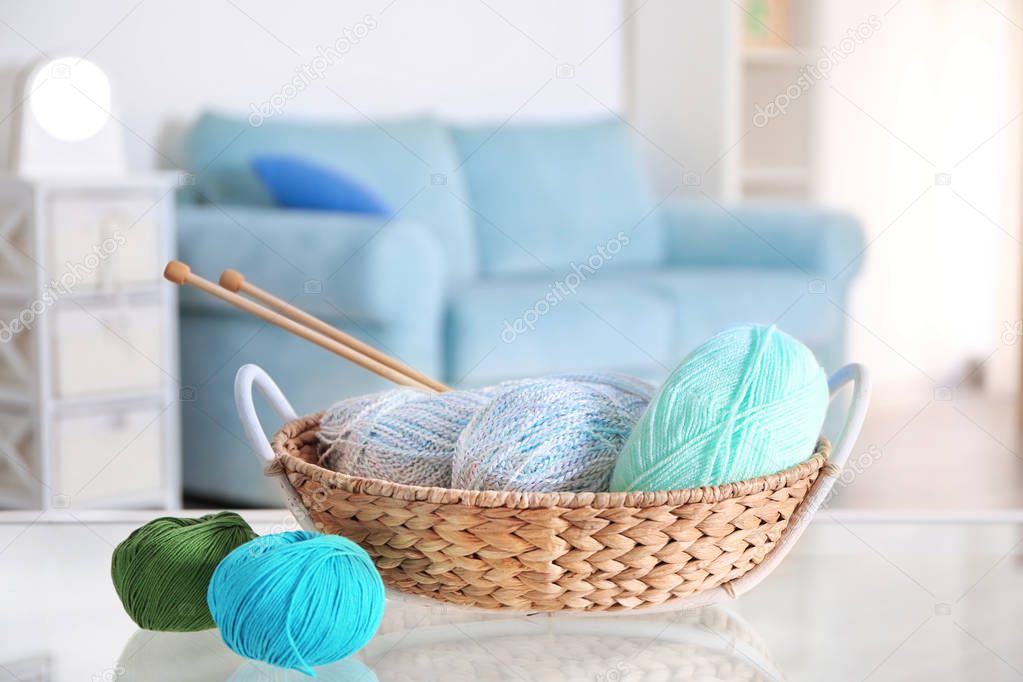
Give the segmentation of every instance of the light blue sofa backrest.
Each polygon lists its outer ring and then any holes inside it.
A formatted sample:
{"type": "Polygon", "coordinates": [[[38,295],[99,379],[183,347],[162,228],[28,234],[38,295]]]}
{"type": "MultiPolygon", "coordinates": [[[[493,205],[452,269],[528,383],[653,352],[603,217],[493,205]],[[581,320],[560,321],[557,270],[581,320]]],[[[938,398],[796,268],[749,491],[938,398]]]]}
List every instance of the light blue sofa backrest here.
{"type": "Polygon", "coordinates": [[[195,176],[199,197],[215,203],[272,206],[272,199],[250,167],[253,156],[265,153],[293,154],[331,167],[361,181],[389,202],[402,220],[417,221],[435,233],[444,253],[449,284],[468,279],[477,273],[477,249],[471,212],[457,197],[466,194],[462,175],[457,171],[458,161],[448,130],[434,121],[423,119],[381,122],[381,126],[326,122],[267,121],[257,128],[244,119],[207,113],[202,116],[186,135],[184,142],[185,166],[195,176]]]}
{"type": "Polygon", "coordinates": [[[593,258],[604,267],[646,267],[662,262],[663,229],[648,185],[642,173],[626,128],[617,120],[584,123],[456,128],[452,131],[476,217],[481,272],[490,275],[562,271],[574,264],[582,265],[593,258]],[[618,251],[609,258],[601,256],[599,250],[618,251]],[[616,237],[621,231],[628,241],[616,237]]]}

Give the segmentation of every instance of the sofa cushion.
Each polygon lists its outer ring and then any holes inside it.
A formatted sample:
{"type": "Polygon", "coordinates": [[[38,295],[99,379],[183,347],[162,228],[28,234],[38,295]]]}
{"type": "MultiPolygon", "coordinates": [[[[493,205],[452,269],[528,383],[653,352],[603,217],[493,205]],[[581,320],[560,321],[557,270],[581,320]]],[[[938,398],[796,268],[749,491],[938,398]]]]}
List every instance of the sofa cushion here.
{"type": "Polygon", "coordinates": [[[253,171],[250,163],[258,155],[274,154],[299,156],[359,180],[380,195],[396,212],[398,217],[420,223],[435,232],[444,250],[449,283],[466,279],[476,273],[476,247],[470,210],[456,196],[466,192],[453,145],[447,129],[427,119],[383,122],[379,125],[306,122],[268,121],[257,127],[242,119],[207,113],[202,115],[184,138],[185,167],[193,174],[201,197],[214,203],[271,206],[276,202],[253,171]]]}
{"type": "Polygon", "coordinates": [[[742,322],[774,323],[808,345],[828,371],[834,371],[842,359],[843,315],[829,297],[841,302],[845,292],[811,293],[810,279],[800,271],[774,268],[754,269],[685,268],[623,273],[600,273],[567,293],[548,279],[520,278],[488,282],[455,294],[447,316],[446,381],[459,384],[481,385],[512,377],[533,376],[576,369],[621,371],[656,381],[662,381],[691,350],[721,330],[742,322]]]}
{"type": "Polygon", "coordinates": [[[622,232],[628,237],[628,244],[611,258],[602,258],[607,267],[646,266],[661,262],[662,232],[658,216],[651,212],[655,205],[624,125],[616,120],[573,124],[454,128],[452,136],[463,164],[470,204],[474,207],[482,271],[487,274],[536,273],[587,261],[622,232]]]}
{"type": "Polygon", "coordinates": [[[394,210],[371,189],[357,179],[294,155],[257,155],[252,162],[253,169],[280,207],[364,214],[390,217],[394,210]]]}
{"type": "Polygon", "coordinates": [[[513,377],[535,376],[570,370],[613,370],[645,377],[664,376],[674,363],[675,310],[669,299],[656,290],[610,273],[602,273],[599,279],[590,279],[575,287],[570,277],[553,287],[549,278],[510,278],[485,282],[453,295],[447,319],[446,380],[461,385],[482,385],[513,377]]]}
{"type": "Polygon", "coordinates": [[[842,299],[842,292],[815,293],[811,277],[796,269],[764,268],[684,268],[651,272],[641,276],[641,282],[670,300],[679,323],[674,353],[676,363],[698,345],[725,328],[741,323],[777,324],[780,328],[808,345],[828,371],[834,371],[842,357],[843,314],[829,299],[829,295],[842,299]]]}
{"type": "MultiPolygon", "coordinates": [[[[409,329],[424,328],[438,335],[445,294],[443,286],[443,256],[433,234],[420,224],[371,216],[273,208],[200,206],[188,206],[178,210],[179,254],[197,272],[212,276],[226,266],[239,269],[261,287],[313,315],[332,321],[398,325],[409,329]]],[[[218,299],[190,286],[180,290],[180,309],[250,316],[218,299]]]]}

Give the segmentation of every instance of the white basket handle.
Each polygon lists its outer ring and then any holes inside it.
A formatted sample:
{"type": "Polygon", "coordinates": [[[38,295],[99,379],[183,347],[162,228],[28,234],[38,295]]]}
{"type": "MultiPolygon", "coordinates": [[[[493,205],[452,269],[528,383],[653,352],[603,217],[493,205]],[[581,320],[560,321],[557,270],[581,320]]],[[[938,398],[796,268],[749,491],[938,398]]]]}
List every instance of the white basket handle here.
{"type": "MultiPolygon", "coordinates": [[[[254,453],[264,466],[276,458],[255,410],[253,389],[257,389],[269,402],[284,423],[297,418],[297,414],[281,390],[267,373],[257,365],[247,364],[239,369],[235,377],[234,391],[236,406],[247,439],[254,453]]],[[[315,532],[323,532],[315,526],[305,505],[285,473],[281,472],[275,475],[284,494],[288,508],[302,529],[315,532]]],[[[402,593],[391,587],[384,587],[387,601],[411,601],[421,604],[437,604],[428,597],[402,593]]]]}
{"type": "MultiPolygon", "coordinates": [[[[255,454],[264,465],[272,461],[275,456],[255,409],[253,389],[257,389],[268,401],[283,423],[297,418],[297,414],[278,386],[263,369],[253,364],[246,364],[239,369],[236,375],[234,387],[234,394],[237,410],[247,439],[255,454]]],[[[304,530],[317,531],[300,497],[284,473],[279,473],[276,477],[284,493],[288,508],[304,530]]]]}
{"type": "Polygon", "coordinates": [[[864,422],[871,394],[871,384],[868,371],[863,365],[855,363],[843,366],[831,376],[828,383],[832,401],[846,384],[852,383],[852,398],[842,430],[823,469],[791,520],[782,538],[761,563],[740,577],[713,592],[723,589],[732,599],[754,588],[783,560],[805,530],[817,511],[826,501],[830,492],[854,446],[864,422]]]}
{"type": "Polygon", "coordinates": [[[852,399],[843,428],[838,437],[828,461],[834,467],[841,469],[851,452],[862,428],[868,408],[872,388],[868,371],[863,365],[856,363],[843,366],[829,378],[829,389],[832,400],[845,385],[851,383],[853,387],[852,399]]]}

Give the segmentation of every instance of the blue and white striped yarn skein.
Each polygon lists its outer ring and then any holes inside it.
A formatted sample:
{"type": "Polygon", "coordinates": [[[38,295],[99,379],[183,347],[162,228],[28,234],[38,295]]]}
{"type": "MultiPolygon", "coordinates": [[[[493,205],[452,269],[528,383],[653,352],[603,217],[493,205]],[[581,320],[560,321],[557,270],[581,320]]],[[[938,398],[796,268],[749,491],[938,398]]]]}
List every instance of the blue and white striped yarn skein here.
{"type": "Polygon", "coordinates": [[[578,372],[553,375],[550,379],[560,379],[592,385],[626,409],[638,420],[657,391],[657,387],[650,383],[628,375],[614,372],[578,372]]]}
{"type": "Polygon", "coordinates": [[[613,372],[587,372],[582,371],[550,375],[540,378],[509,380],[495,386],[479,389],[491,395],[503,390],[529,382],[558,380],[571,382],[585,385],[605,395],[611,400],[639,418],[657,391],[657,387],[649,382],[624,374],[613,372]]]}
{"type": "Polygon", "coordinates": [[[473,416],[488,403],[489,397],[479,391],[451,391],[440,393],[426,393],[412,388],[399,388],[380,393],[343,400],[328,410],[321,420],[319,438],[323,449],[319,460],[320,466],[355,476],[378,479],[409,485],[449,487],[451,483],[451,464],[457,438],[473,416]]]}
{"type": "Polygon", "coordinates": [[[627,401],[613,398],[605,384],[562,378],[516,381],[501,388],[487,406],[473,417],[458,439],[452,466],[452,485],[456,488],[480,490],[510,490],[530,492],[581,491],[606,491],[616,459],[639,415],[636,409],[630,409],[627,401]]]}

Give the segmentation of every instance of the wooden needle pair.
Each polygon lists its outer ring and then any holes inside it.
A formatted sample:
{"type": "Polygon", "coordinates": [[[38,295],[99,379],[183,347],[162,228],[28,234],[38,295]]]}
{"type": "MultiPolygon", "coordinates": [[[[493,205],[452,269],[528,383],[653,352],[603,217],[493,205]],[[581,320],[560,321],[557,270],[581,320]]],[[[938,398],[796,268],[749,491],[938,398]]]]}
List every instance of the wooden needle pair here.
{"type": "Polygon", "coordinates": [[[193,273],[188,265],[173,259],[165,267],[164,276],[168,281],[180,285],[190,285],[259,318],[294,334],[369,370],[397,384],[437,392],[451,390],[447,386],[419,372],[399,361],[248,282],[240,272],[230,269],[223,271],[218,284],[193,273]]]}

